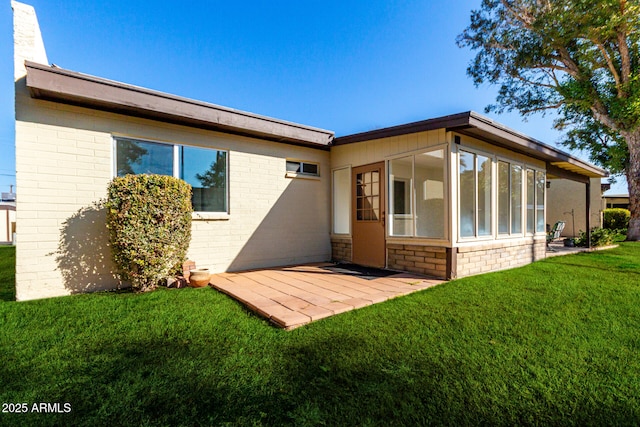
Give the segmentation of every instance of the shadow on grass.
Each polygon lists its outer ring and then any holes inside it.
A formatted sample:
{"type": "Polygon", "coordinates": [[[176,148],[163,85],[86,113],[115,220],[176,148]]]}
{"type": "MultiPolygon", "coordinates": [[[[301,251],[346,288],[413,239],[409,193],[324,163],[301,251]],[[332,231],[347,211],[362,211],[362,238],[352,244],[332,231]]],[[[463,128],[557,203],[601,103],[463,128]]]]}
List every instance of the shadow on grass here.
{"type": "Polygon", "coordinates": [[[233,357],[217,345],[208,347],[186,340],[170,339],[106,344],[101,348],[86,349],[88,354],[65,366],[28,366],[17,363],[4,364],[0,368],[0,376],[15,381],[3,384],[3,388],[8,389],[21,401],[38,402],[70,402],[73,412],[66,414],[2,414],[6,425],[198,425],[252,425],[252,421],[262,418],[280,419],[277,415],[283,403],[270,388],[268,381],[253,380],[244,376],[237,378],[232,370],[227,370],[233,357]],[[33,379],[38,377],[49,379],[50,384],[43,384],[33,393],[33,379]]]}
{"type": "MultiPolygon", "coordinates": [[[[475,361],[464,356],[421,353],[419,347],[407,352],[390,349],[383,354],[375,354],[376,338],[355,338],[348,333],[334,333],[322,340],[317,339],[291,343],[287,351],[286,364],[282,372],[292,378],[290,395],[295,397],[287,416],[296,425],[508,425],[573,424],[627,425],[638,421],[638,409],[630,402],[612,400],[605,403],[596,401],[590,396],[555,395],[547,385],[536,384],[524,390],[518,390],[519,385],[506,383],[502,385],[485,384],[492,379],[487,377],[483,367],[476,366],[475,361]],[[495,387],[505,389],[504,396],[496,392],[495,387]]],[[[521,363],[526,370],[527,360],[513,360],[509,363],[521,363]]]]}

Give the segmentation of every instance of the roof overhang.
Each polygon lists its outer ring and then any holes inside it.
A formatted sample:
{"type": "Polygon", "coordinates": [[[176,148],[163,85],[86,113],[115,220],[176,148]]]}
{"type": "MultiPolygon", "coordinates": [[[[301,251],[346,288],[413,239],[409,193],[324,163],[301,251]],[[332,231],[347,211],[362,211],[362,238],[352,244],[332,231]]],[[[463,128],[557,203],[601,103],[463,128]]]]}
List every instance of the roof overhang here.
{"type": "Polygon", "coordinates": [[[33,98],[63,103],[160,121],[280,142],[328,150],[334,134],[330,131],[298,124],[177,96],[63,69],[57,67],[26,61],[25,65],[27,70],[26,85],[33,98]]]}
{"type": "Polygon", "coordinates": [[[347,144],[432,130],[443,129],[476,138],[491,144],[498,146],[544,161],[550,178],[564,178],[582,182],[588,182],[589,178],[600,178],[608,176],[607,172],[558,149],[518,132],[477,113],[471,111],[382,129],[335,138],[332,144],[337,146],[347,144]]]}

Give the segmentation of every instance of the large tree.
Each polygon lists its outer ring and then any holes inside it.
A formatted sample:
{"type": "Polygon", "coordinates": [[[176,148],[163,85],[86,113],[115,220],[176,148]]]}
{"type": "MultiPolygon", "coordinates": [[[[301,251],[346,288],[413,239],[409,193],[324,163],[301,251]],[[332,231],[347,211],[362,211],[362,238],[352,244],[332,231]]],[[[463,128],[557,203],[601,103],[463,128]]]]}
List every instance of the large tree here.
{"type": "Polygon", "coordinates": [[[483,0],[480,9],[472,11],[470,24],[458,38],[458,45],[478,51],[467,72],[477,85],[486,82],[500,86],[495,104],[487,107],[488,112],[517,111],[524,115],[552,110],[558,111],[555,127],[566,132],[563,143],[569,147],[589,151],[591,160],[615,174],[626,176],[629,190],[631,217],[627,238],[640,241],[640,0],[483,0]]]}

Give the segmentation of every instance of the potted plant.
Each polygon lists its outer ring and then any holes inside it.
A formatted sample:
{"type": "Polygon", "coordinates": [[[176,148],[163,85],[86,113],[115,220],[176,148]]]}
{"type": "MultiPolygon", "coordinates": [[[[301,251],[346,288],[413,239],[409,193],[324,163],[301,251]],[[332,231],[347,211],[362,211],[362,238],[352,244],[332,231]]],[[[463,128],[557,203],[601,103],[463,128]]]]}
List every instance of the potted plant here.
{"type": "Polygon", "coordinates": [[[189,286],[196,288],[204,287],[208,285],[211,277],[211,275],[208,268],[201,268],[199,269],[194,269],[190,270],[189,281],[189,286]]]}

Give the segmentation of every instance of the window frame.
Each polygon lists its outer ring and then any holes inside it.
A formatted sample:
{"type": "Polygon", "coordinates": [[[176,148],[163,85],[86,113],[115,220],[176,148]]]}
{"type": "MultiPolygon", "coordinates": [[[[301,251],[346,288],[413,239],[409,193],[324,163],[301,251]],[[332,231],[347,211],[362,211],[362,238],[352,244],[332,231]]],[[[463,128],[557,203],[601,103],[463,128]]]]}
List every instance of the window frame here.
{"type": "Polygon", "coordinates": [[[466,146],[458,146],[456,153],[456,182],[457,204],[457,230],[458,242],[481,241],[495,240],[497,232],[497,166],[497,155],[481,150],[466,146]],[[474,155],[474,236],[462,236],[461,229],[461,213],[460,168],[460,153],[463,152],[474,155]],[[486,234],[479,234],[479,222],[478,209],[479,203],[478,198],[479,194],[478,165],[478,156],[486,157],[491,163],[490,210],[490,232],[486,234]]]}
{"type": "Polygon", "coordinates": [[[182,151],[185,147],[202,149],[221,152],[225,152],[225,169],[226,173],[225,180],[225,202],[226,210],[222,211],[193,211],[193,219],[228,219],[230,212],[230,191],[229,174],[230,150],[211,147],[177,143],[122,135],[112,134],[112,177],[118,177],[118,162],[117,151],[118,141],[127,140],[173,147],[172,154],[172,174],[170,176],[181,179],[181,172],[182,151]]]}
{"type": "MultiPolygon", "coordinates": [[[[522,160],[517,160],[496,153],[492,153],[467,145],[457,144],[452,152],[456,156],[455,163],[456,173],[451,175],[456,180],[457,214],[457,242],[466,243],[491,240],[495,241],[513,238],[518,238],[538,236],[546,233],[546,230],[538,230],[538,223],[539,219],[538,208],[537,181],[543,177],[547,180],[547,171],[539,166],[535,166],[522,160]],[[475,236],[461,236],[461,229],[460,153],[474,154],[475,186],[474,190],[475,206],[474,214],[475,228],[475,236]],[[492,160],[491,210],[491,220],[492,232],[487,235],[478,235],[479,220],[478,215],[478,156],[484,156],[492,160]],[[499,233],[499,202],[498,198],[499,182],[499,161],[508,164],[509,192],[509,221],[508,225],[509,233],[499,233]],[[521,179],[520,186],[520,210],[521,220],[520,224],[521,232],[512,233],[512,202],[511,193],[512,179],[511,172],[513,166],[519,166],[521,179]],[[533,211],[534,215],[533,234],[527,230],[528,222],[528,190],[527,171],[533,171],[533,186],[534,198],[533,211]]],[[[545,184],[543,191],[542,211],[543,215],[542,223],[546,223],[547,203],[547,190],[545,184]]]]}
{"type": "Polygon", "coordinates": [[[523,229],[526,236],[533,236],[546,234],[547,192],[546,186],[547,178],[547,171],[543,169],[527,164],[524,167],[525,183],[524,187],[525,189],[524,200],[525,204],[524,211],[524,217],[525,221],[523,229]],[[538,201],[537,186],[538,174],[542,174],[544,178],[545,184],[543,190],[543,219],[544,229],[539,231],[537,226],[538,224],[538,201]],[[528,231],[527,226],[528,228],[528,193],[529,191],[527,179],[528,179],[527,172],[532,170],[533,174],[533,232],[528,231]]]}
{"type": "Polygon", "coordinates": [[[321,166],[319,162],[309,161],[290,158],[285,158],[285,176],[288,178],[318,179],[320,179],[321,175],[321,166]],[[314,165],[317,169],[317,173],[304,172],[304,165],[314,165]],[[300,172],[290,171],[288,169],[288,163],[298,163],[300,172]]]}
{"type": "Polygon", "coordinates": [[[385,159],[386,177],[387,182],[386,186],[387,196],[386,206],[387,214],[386,237],[393,239],[415,239],[438,242],[450,242],[450,233],[449,231],[451,223],[449,216],[450,184],[451,179],[450,172],[450,148],[448,144],[438,144],[432,146],[420,148],[421,149],[396,154],[385,159]],[[443,219],[443,232],[442,237],[435,237],[419,236],[417,230],[417,222],[416,201],[417,193],[415,176],[416,156],[441,150],[443,151],[443,202],[444,206],[443,219]],[[411,157],[411,177],[408,179],[402,177],[397,180],[404,181],[409,187],[409,206],[410,212],[407,214],[397,214],[403,218],[410,218],[412,222],[411,234],[392,234],[393,230],[393,221],[394,215],[392,207],[394,202],[393,198],[394,194],[393,182],[391,174],[392,170],[391,165],[391,161],[411,157]]]}
{"type": "Polygon", "coordinates": [[[526,235],[526,170],[532,168],[521,162],[501,156],[496,156],[496,164],[498,164],[496,178],[496,212],[497,214],[495,219],[496,223],[496,238],[500,239],[516,237],[522,237],[526,235]],[[500,207],[499,190],[499,163],[507,163],[508,181],[508,232],[499,232],[499,211],[500,207]],[[513,187],[512,170],[514,165],[520,167],[520,232],[513,232],[513,203],[512,194],[513,187]]]}
{"type": "MultiPolygon", "coordinates": [[[[547,194],[548,192],[546,187],[547,179],[547,171],[542,169],[532,168],[535,172],[534,177],[534,183],[537,184],[538,174],[542,174],[544,179],[544,184],[542,187],[543,195],[543,199],[542,203],[543,209],[542,230],[538,230],[538,196],[536,190],[535,203],[535,230],[534,235],[546,234],[546,224],[547,202],[547,194]]],[[[534,185],[534,189],[538,190],[537,189],[537,185],[534,185]]]]}
{"type": "Polygon", "coordinates": [[[350,165],[331,169],[331,229],[332,235],[339,236],[350,236],[352,231],[352,194],[351,183],[352,169],[350,165]],[[346,231],[336,231],[336,215],[344,215],[343,220],[346,216],[346,231]],[[336,182],[336,172],[346,172],[346,179],[347,183],[346,188],[339,187],[336,182]],[[338,211],[338,207],[336,203],[337,197],[337,192],[343,191],[342,197],[346,202],[346,206],[341,204],[342,211],[338,211]]]}

